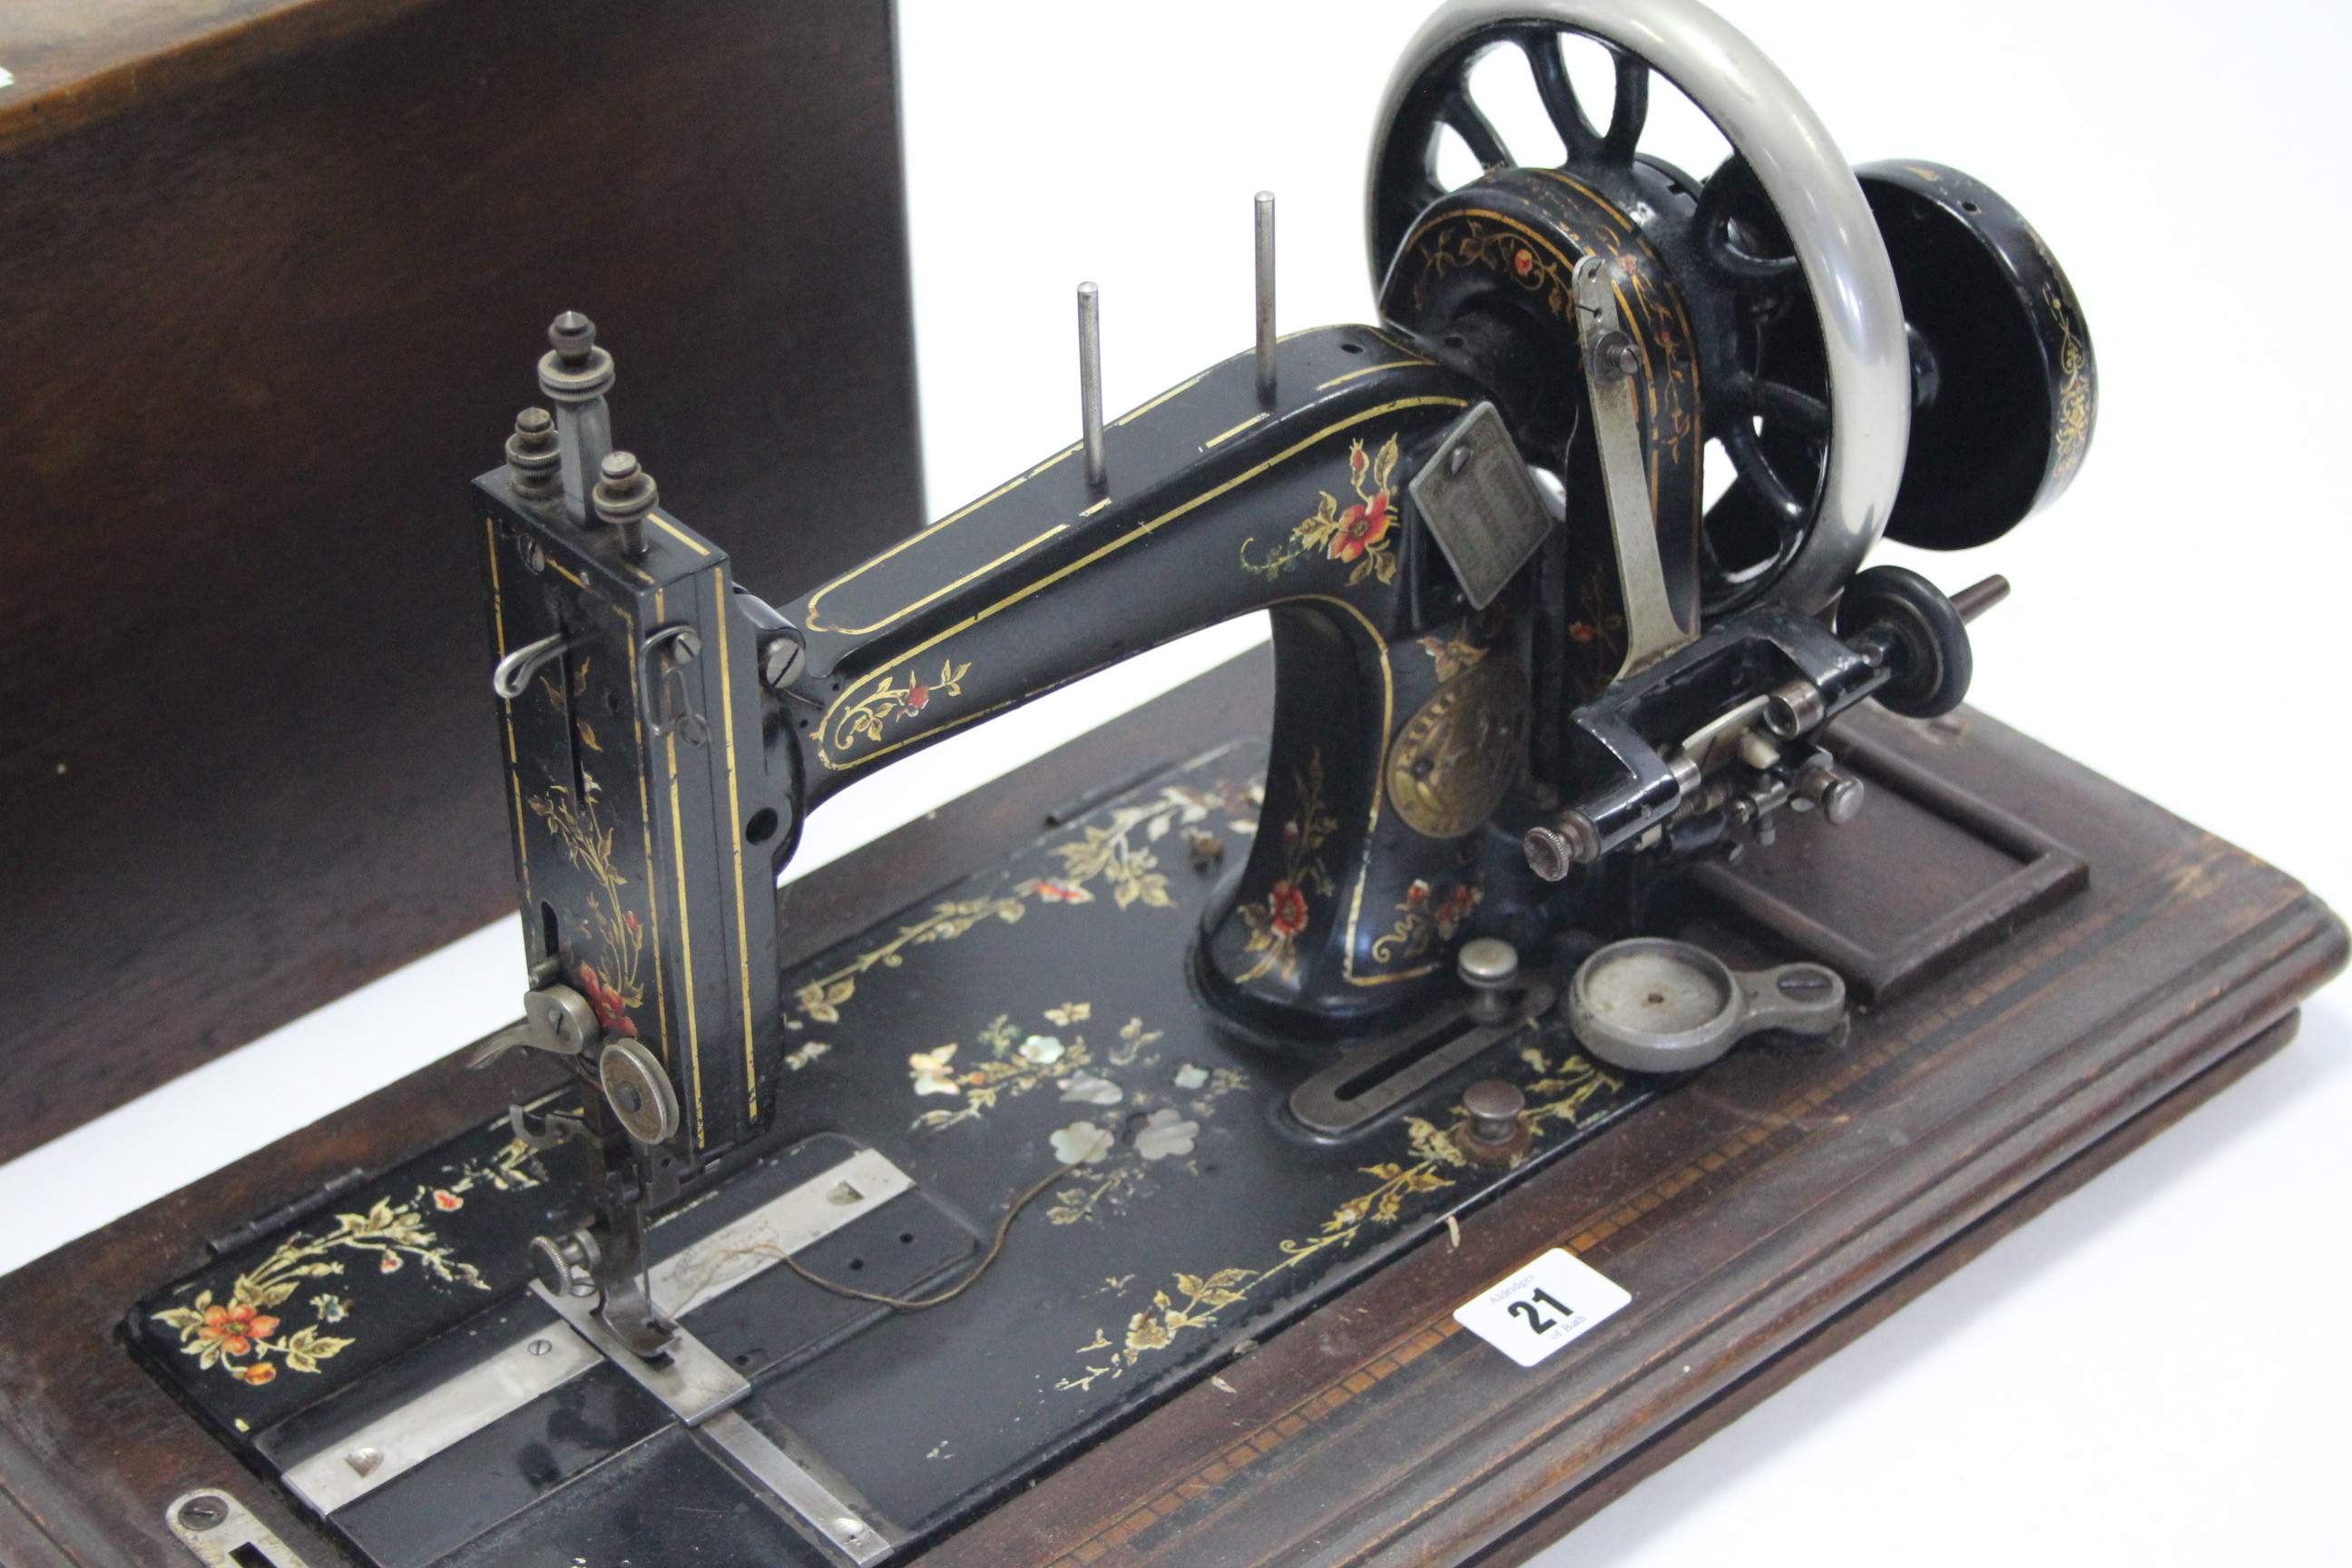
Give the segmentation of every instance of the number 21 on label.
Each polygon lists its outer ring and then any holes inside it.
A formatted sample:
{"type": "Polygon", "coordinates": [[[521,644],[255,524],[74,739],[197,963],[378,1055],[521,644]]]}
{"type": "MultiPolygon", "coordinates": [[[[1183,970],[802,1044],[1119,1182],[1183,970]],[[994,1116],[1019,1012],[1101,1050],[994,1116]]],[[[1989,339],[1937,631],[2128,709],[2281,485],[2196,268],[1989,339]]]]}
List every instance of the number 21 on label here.
{"type": "Polygon", "coordinates": [[[1529,1331],[1539,1335],[1548,1333],[1557,1326],[1559,1319],[1572,1320],[1578,1315],[1543,1289],[1538,1288],[1534,1290],[1530,1299],[1510,1302],[1507,1310],[1511,1316],[1524,1319],[1529,1331]],[[1538,1304],[1558,1314],[1558,1319],[1546,1317],[1538,1304]]]}
{"type": "Polygon", "coordinates": [[[1525,1368],[1536,1365],[1631,1302],[1631,1294],[1563,1249],[1555,1248],[1543,1254],[1456,1310],[1455,1320],[1525,1368]]]}

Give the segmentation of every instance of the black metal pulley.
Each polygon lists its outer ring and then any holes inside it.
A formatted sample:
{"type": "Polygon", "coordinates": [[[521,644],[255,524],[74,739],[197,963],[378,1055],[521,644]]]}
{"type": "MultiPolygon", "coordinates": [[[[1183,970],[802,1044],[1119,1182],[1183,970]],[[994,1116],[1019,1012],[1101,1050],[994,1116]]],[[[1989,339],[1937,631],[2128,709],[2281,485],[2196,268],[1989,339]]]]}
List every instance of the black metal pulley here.
{"type": "Polygon", "coordinates": [[[1836,630],[1840,638],[1884,665],[1890,676],[1873,694],[1881,705],[1906,718],[1929,719],[1948,713],[1965,699],[1974,672],[1971,647],[1962,609],[1925,577],[1901,567],[1882,564],[1856,574],[1839,602],[1836,630]]]}
{"type": "Polygon", "coordinates": [[[1900,290],[1913,361],[1913,406],[1905,470],[1885,536],[1900,542],[1939,550],[1965,549],[1992,541],[2063,493],[2076,473],[2093,436],[2097,403],[2095,363],[2084,318],[2064,272],[2022,215],[1990,187],[1956,169],[1926,161],[1902,160],[1863,164],[1855,173],[1880,229],[1900,290]]]}

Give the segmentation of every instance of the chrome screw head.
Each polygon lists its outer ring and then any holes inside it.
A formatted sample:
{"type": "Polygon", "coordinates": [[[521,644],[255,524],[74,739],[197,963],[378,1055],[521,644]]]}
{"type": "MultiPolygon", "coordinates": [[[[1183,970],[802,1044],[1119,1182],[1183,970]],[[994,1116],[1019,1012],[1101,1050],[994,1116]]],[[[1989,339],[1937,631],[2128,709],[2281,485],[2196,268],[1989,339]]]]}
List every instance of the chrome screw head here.
{"type": "Polygon", "coordinates": [[[218,1496],[207,1494],[193,1498],[182,1505],[177,1516],[179,1524],[189,1531],[203,1531],[216,1528],[226,1521],[228,1514],[227,1503],[218,1496]]]}

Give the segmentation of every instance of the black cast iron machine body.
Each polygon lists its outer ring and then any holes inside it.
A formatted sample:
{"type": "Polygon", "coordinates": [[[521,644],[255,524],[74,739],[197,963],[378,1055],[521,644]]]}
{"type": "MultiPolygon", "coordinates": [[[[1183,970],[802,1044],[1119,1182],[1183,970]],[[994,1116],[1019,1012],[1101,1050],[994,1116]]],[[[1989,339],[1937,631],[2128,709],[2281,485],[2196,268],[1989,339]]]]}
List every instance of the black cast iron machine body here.
{"type": "Polygon", "coordinates": [[[1861,787],[1818,743],[1822,726],[1864,698],[1925,718],[1957,705],[1969,679],[1967,617],[2000,595],[1997,582],[1951,599],[1907,570],[1862,565],[1880,537],[1950,549],[1992,539],[2065,488],[2084,454],[2095,404],[2087,334],[2065,278],[2023,219],[1984,185],[1935,163],[1846,166],[1802,100],[1744,38],[1688,0],[1456,1],[1418,36],[1391,87],[1372,161],[1368,221],[1379,321],[1273,334],[1271,202],[1261,197],[1259,342],[1117,419],[1100,415],[1089,289],[1081,291],[1085,436],[895,548],[787,603],[735,583],[724,548],[661,509],[652,479],[611,434],[612,360],[583,317],[559,317],[539,377],[548,404],[520,417],[504,464],[476,481],[521,910],[532,964],[525,1025],[505,1041],[567,1058],[587,1090],[579,1118],[515,1116],[533,1142],[586,1141],[595,1218],[534,1243],[542,1289],[613,1354],[672,1364],[680,1335],[647,1296],[646,1217],[722,1182],[768,1138],[791,1084],[774,890],[811,812],[846,785],[1066,683],[1204,626],[1270,611],[1278,679],[1259,830],[1212,895],[1181,963],[1202,1015],[1251,1048],[1332,1064],[1378,1046],[1402,1066],[1498,1016],[1601,941],[1641,933],[1647,902],[1685,868],[1780,830],[1834,831],[1861,804],[1861,787]],[[1471,63],[1493,49],[1519,50],[1569,157],[1557,168],[1517,164],[1465,88],[1471,63]],[[1703,179],[1639,151],[1653,72],[1675,83],[1726,132],[1733,154],[1703,179]],[[1579,101],[1559,52],[1564,32],[1600,39],[1617,69],[1606,115],[1579,101]],[[1440,135],[1465,142],[1485,172],[1450,190],[1433,174],[1440,135]],[[1701,451],[1713,439],[1737,477],[1705,505],[1701,451]],[[1429,911],[1422,941],[1396,942],[1391,910],[1429,911]]]}

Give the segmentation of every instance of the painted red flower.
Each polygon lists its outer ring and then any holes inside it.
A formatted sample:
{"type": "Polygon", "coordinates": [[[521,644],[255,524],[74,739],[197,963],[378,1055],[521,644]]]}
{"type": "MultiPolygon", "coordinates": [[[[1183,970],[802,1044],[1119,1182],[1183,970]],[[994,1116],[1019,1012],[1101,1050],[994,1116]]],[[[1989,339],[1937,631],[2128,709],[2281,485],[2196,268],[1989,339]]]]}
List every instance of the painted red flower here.
{"type": "Polygon", "coordinates": [[[403,1266],[401,1259],[394,1251],[386,1250],[380,1255],[379,1268],[380,1273],[388,1274],[398,1271],[403,1266]]]}
{"type": "Polygon", "coordinates": [[[1363,449],[1360,441],[1351,447],[1349,461],[1351,476],[1360,479],[1367,468],[1370,460],[1363,449]]]}
{"type": "Polygon", "coordinates": [[[1530,251],[1525,248],[1518,248],[1513,257],[1513,268],[1516,274],[1522,277],[1526,276],[1534,268],[1535,259],[1530,251]]]}
{"type": "Polygon", "coordinates": [[[1037,891],[1040,897],[1051,901],[1067,904],[1076,904],[1093,901],[1094,895],[1083,887],[1060,879],[1049,879],[1039,881],[1037,891]]]}
{"type": "Polygon", "coordinates": [[[443,1212],[453,1212],[462,1207],[465,1201],[461,1196],[446,1189],[435,1189],[431,1195],[435,1207],[443,1212]]]}
{"type": "Polygon", "coordinates": [[[581,989],[589,1001],[600,1026],[606,1034],[637,1037],[636,1026],[627,1015],[625,999],[602,978],[592,966],[583,964],[580,971],[581,989]]]}
{"type": "Polygon", "coordinates": [[[1579,644],[1589,644],[1595,640],[1599,634],[1597,628],[1590,623],[1579,621],[1571,624],[1568,629],[1571,639],[1579,644]]]}
{"type": "Polygon", "coordinates": [[[1275,884],[1268,894],[1268,926],[1278,937],[1294,937],[1305,929],[1308,919],[1309,908],[1306,896],[1296,885],[1286,879],[1275,884]]]}
{"type": "Polygon", "coordinates": [[[633,910],[624,911],[623,919],[626,928],[633,935],[638,932],[641,928],[638,921],[633,910]]]}
{"type": "Polygon", "coordinates": [[[909,713],[920,713],[927,705],[933,688],[918,680],[912,682],[902,700],[903,709],[909,713]]]}
{"type": "Polygon", "coordinates": [[[1442,933],[1449,937],[1455,927],[1472,912],[1478,900],[1478,894],[1465,884],[1454,888],[1439,905],[1433,914],[1442,933]]]}
{"type": "Polygon", "coordinates": [[[1416,909],[1425,906],[1429,899],[1431,890],[1428,882],[1424,879],[1416,879],[1408,888],[1405,900],[1408,906],[1416,909]]]}
{"type": "Polygon", "coordinates": [[[236,1357],[246,1355],[254,1348],[253,1342],[267,1338],[278,1329],[279,1319],[258,1312],[251,1303],[237,1303],[226,1306],[216,1305],[207,1308],[196,1331],[198,1340],[217,1342],[226,1356],[236,1357]]]}
{"type": "Polygon", "coordinates": [[[277,1374],[276,1365],[264,1362],[241,1370],[237,1375],[249,1384],[257,1386],[271,1382],[277,1374]]]}
{"type": "Polygon", "coordinates": [[[1328,551],[1331,558],[1354,563],[1384,540],[1393,521],[1389,491],[1382,490],[1375,494],[1369,504],[1351,505],[1343,512],[1328,551]]]}

